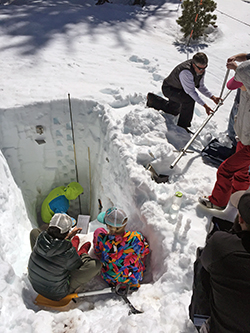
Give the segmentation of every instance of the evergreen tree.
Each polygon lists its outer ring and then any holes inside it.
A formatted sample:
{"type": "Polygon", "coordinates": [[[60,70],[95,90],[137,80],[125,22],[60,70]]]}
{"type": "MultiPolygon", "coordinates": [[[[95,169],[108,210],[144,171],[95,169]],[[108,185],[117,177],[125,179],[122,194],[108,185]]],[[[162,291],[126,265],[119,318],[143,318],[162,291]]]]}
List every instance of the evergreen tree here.
{"type": "Polygon", "coordinates": [[[208,26],[211,25],[216,28],[217,27],[215,23],[218,16],[210,14],[216,9],[217,5],[213,0],[184,0],[181,5],[182,9],[182,14],[176,21],[181,27],[181,32],[183,32],[186,39],[192,33],[192,38],[197,39],[205,34],[206,37],[205,31],[208,26]]]}

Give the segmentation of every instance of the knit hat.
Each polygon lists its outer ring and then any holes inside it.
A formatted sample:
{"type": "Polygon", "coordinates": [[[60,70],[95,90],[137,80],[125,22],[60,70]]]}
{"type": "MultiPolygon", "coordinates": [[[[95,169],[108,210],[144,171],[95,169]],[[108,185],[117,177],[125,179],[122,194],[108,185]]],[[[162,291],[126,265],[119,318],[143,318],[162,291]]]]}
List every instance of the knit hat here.
{"type": "Polygon", "coordinates": [[[232,205],[238,209],[240,214],[244,221],[248,224],[250,224],[250,189],[249,189],[245,191],[238,191],[232,194],[230,200],[232,205]]]}
{"type": "Polygon", "coordinates": [[[232,77],[227,83],[227,88],[230,90],[234,90],[241,87],[242,85],[243,87],[243,83],[235,80],[235,77],[232,77]]]}
{"type": "Polygon", "coordinates": [[[60,229],[60,233],[63,234],[67,232],[71,229],[72,225],[72,221],[71,217],[66,214],[57,213],[51,218],[50,222],[49,227],[53,226],[54,227],[58,227],[56,228],[60,229]]]}
{"type": "Polygon", "coordinates": [[[127,224],[127,218],[128,218],[125,212],[122,210],[115,207],[111,207],[105,212],[100,213],[97,218],[98,221],[104,224],[105,224],[116,227],[121,227],[127,224]]]}

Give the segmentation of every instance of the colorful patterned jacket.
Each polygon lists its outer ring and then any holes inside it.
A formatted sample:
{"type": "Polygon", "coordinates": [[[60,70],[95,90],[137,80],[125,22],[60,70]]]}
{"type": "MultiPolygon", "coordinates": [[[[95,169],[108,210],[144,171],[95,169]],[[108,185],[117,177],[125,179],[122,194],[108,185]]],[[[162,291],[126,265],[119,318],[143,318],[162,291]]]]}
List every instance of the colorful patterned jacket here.
{"type": "Polygon", "coordinates": [[[146,256],[150,252],[148,243],[141,233],[134,231],[125,231],[124,235],[113,235],[102,233],[99,234],[97,240],[96,245],[94,250],[96,255],[102,263],[102,268],[101,273],[104,280],[111,286],[121,283],[125,283],[129,284],[132,290],[137,290],[140,286],[140,282],[143,278],[143,273],[145,269],[144,261],[146,256]]]}

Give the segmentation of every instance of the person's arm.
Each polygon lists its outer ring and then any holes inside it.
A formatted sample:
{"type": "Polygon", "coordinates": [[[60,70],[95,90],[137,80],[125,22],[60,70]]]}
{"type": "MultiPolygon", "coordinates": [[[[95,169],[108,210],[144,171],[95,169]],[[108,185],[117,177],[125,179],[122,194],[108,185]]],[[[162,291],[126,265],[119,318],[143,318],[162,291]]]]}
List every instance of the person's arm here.
{"type": "Polygon", "coordinates": [[[67,253],[67,259],[65,263],[65,265],[68,271],[71,271],[79,268],[83,264],[82,261],[75,248],[72,245],[72,247],[67,253]]]}
{"type": "Polygon", "coordinates": [[[232,56],[231,57],[227,59],[227,62],[226,67],[229,69],[231,69],[235,71],[236,70],[238,66],[237,62],[242,62],[250,59],[250,52],[249,54],[245,53],[239,53],[239,54],[232,56]]]}
{"type": "MultiPolygon", "coordinates": [[[[205,85],[204,80],[204,76],[203,76],[200,82],[200,85],[198,89],[201,93],[212,100],[213,100],[214,103],[217,104],[219,103],[221,99],[220,98],[215,96],[209,91],[205,85]]],[[[209,115],[209,114],[214,111],[206,104],[204,105],[203,105],[206,110],[207,114],[209,115]]]]}
{"type": "MultiPolygon", "coordinates": [[[[197,92],[196,92],[192,73],[191,72],[187,70],[182,70],[179,76],[183,88],[185,92],[191,96],[194,100],[205,108],[206,112],[208,115],[214,111],[200,98],[200,97],[197,92]]],[[[207,97],[213,99],[214,102],[216,98],[205,86],[204,83],[204,76],[203,76],[200,82],[200,84],[199,91],[207,97]]]]}
{"type": "MultiPolygon", "coordinates": [[[[179,78],[183,88],[185,92],[189,95],[199,104],[203,106],[204,106],[205,103],[204,102],[200,97],[196,91],[196,90],[192,73],[188,70],[182,70],[179,75],[179,78]]],[[[211,93],[210,98],[212,95],[211,93]]]]}
{"type": "Polygon", "coordinates": [[[78,228],[77,226],[72,230],[71,230],[65,238],[67,240],[71,240],[74,236],[82,231],[82,228],[78,228]]]}
{"type": "Polygon", "coordinates": [[[233,62],[237,61],[238,62],[242,62],[248,60],[248,58],[249,54],[245,53],[241,53],[234,55],[227,59],[227,62],[233,62]]]}
{"type": "Polygon", "coordinates": [[[207,241],[207,242],[202,252],[200,257],[202,265],[208,272],[210,272],[212,265],[216,262],[220,261],[224,257],[228,255],[238,249],[238,245],[233,242],[233,237],[237,237],[236,235],[232,235],[230,232],[222,231],[216,231],[207,241]],[[228,245],[232,243],[232,247],[228,245]]]}
{"type": "Polygon", "coordinates": [[[97,237],[96,242],[94,245],[94,252],[98,259],[101,259],[102,255],[102,252],[104,248],[103,239],[100,235],[100,233],[97,237]]]}

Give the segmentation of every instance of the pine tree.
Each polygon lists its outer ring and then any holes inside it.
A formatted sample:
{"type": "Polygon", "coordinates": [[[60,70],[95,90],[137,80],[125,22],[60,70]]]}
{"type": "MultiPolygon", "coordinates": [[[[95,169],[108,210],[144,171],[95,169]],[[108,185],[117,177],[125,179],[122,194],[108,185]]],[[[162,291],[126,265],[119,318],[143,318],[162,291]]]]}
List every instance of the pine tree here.
{"type": "Polygon", "coordinates": [[[216,28],[216,23],[217,16],[210,14],[216,9],[217,5],[213,0],[184,0],[181,5],[182,9],[182,15],[175,21],[181,26],[181,30],[184,34],[184,39],[191,35],[194,40],[197,40],[200,36],[206,35],[205,31],[208,26],[211,25],[216,28]]]}

